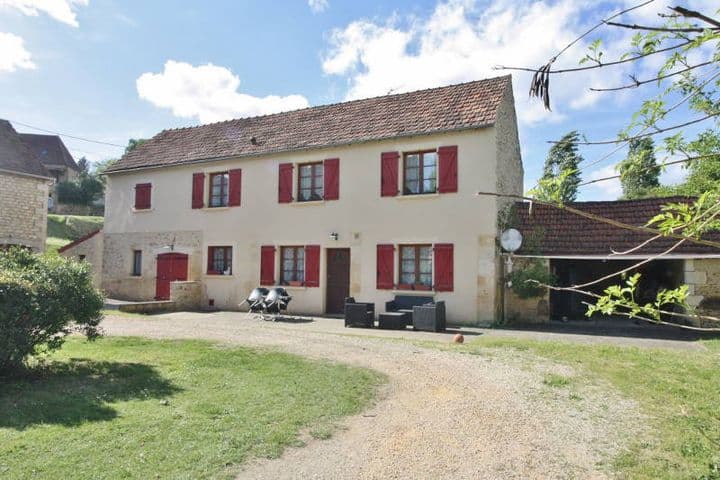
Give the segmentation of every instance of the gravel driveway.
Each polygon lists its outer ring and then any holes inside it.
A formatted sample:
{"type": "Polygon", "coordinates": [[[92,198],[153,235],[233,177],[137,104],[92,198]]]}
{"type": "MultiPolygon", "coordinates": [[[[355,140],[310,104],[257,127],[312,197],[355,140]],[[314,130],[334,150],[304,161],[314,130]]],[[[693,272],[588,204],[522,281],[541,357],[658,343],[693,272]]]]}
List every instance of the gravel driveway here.
{"type": "MultiPolygon", "coordinates": [[[[543,380],[549,372],[572,377],[573,370],[520,352],[505,350],[489,350],[483,355],[467,355],[413,346],[407,343],[338,334],[344,332],[361,335],[363,330],[323,329],[316,322],[304,324],[269,323],[251,319],[244,313],[176,313],[145,318],[109,316],[103,325],[107,334],[170,338],[202,338],[250,346],[269,346],[309,357],[327,359],[375,369],[387,375],[389,381],[381,390],[376,404],[360,415],[345,420],[329,440],[307,440],[305,447],[288,449],[280,459],[255,460],[246,465],[238,478],[285,479],[389,479],[444,478],[472,479],[521,478],[606,478],[612,476],[607,463],[637,431],[641,415],[635,402],[621,397],[609,389],[585,385],[579,380],[561,388],[544,385],[543,380]]],[[[430,337],[449,341],[450,335],[418,334],[418,338],[430,337]]]]}

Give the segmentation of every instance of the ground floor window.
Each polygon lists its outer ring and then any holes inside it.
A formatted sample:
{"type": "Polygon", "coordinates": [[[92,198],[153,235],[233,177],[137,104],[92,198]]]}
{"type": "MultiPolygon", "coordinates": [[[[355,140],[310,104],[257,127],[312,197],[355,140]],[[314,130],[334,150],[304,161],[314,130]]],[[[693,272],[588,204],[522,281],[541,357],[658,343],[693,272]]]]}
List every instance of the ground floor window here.
{"type": "Polygon", "coordinates": [[[209,247],[208,252],[208,275],[232,275],[232,247],[226,246],[217,246],[215,247],[209,247]]]}
{"type": "Polygon", "coordinates": [[[281,266],[281,273],[280,280],[282,285],[289,285],[295,283],[301,284],[304,280],[305,275],[304,268],[305,264],[304,251],[304,247],[281,247],[281,254],[282,261],[281,266]]]}
{"type": "Polygon", "coordinates": [[[133,259],[132,276],[141,276],[142,270],[142,250],[133,250],[133,259]]]}
{"type": "Polygon", "coordinates": [[[400,285],[406,288],[410,286],[415,288],[428,289],[432,288],[432,245],[402,245],[400,248],[400,285]]]}

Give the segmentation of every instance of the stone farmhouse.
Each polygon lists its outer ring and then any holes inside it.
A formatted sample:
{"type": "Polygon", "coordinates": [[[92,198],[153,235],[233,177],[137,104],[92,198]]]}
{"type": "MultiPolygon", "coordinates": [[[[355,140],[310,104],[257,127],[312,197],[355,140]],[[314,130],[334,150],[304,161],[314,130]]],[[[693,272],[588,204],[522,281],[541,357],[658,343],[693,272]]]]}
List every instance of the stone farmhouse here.
{"type": "Polygon", "coordinates": [[[20,136],[8,121],[0,119],[0,248],[16,245],[30,248],[36,251],[44,251],[47,227],[47,210],[49,190],[53,180],[51,174],[43,165],[40,160],[22,140],[20,136]]]}
{"type": "Polygon", "coordinates": [[[522,194],[523,172],[510,76],[455,85],[162,132],[129,153],[107,171],[106,214],[103,232],[65,248],[64,255],[100,259],[101,286],[111,298],[134,300],[171,299],[187,307],[237,309],[251,290],[260,285],[284,285],[293,297],[292,312],[310,314],[341,314],[345,296],[376,303],[378,311],[397,294],[420,294],[446,301],[448,322],[459,324],[488,324],[496,318],[501,307],[497,217],[507,201],[475,195],[479,191],[522,194]]]}
{"type": "Polygon", "coordinates": [[[57,183],[76,180],[79,176],[80,169],[60,137],[56,135],[51,135],[20,133],[20,138],[36,156],[51,175],[55,181],[50,190],[50,197],[53,199],[54,209],[58,211],[58,201],[55,187],[57,183]]]}

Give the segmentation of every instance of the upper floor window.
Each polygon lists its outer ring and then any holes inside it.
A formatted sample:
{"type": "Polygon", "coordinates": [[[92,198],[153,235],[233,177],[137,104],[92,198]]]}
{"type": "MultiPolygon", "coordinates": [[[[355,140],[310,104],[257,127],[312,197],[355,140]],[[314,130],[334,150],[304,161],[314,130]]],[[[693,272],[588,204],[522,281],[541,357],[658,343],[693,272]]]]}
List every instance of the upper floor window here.
{"type": "Polygon", "coordinates": [[[209,207],[223,207],[228,206],[229,194],[229,176],[228,172],[210,173],[210,184],[209,207]]]}
{"type": "Polygon", "coordinates": [[[298,201],[308,201],[323,200],[324,194],[324,169],[323,162],[317,162],[313,163],[299,164],[298,183],[298,201]]]}
{"type": "Polygon", "coordinates": [[[305,276],[304,267],[305,269],[305,251],[304,247],[281,247],[281,274],[280,278],[281,284],[286,285],[294,283],[300,284],[304,282],[305,276]]]}
{"type": "Polygon", "coordinates": [[[436,193],[437,189],[437,155],[436,151],[427,151],[425,152],[407,153],[404,157],[403,175],[404,183],[403,194],[407,195],[436,193]]]}
{"type": "Polygon", "coordinates": [[[151,208],[151,201],[152,183],[144,183],[142,184],[135,184],[135,203],[134,208],[137,210],[143,210],[151,208]]]}
{"type": "Polygon", "coordinates": [[[142,250],[133,250],[133,259],[132,276],[141,276],[142,268],[142,250]]]}
{"type": "Polygon", "coordinates": [[[208,275],[232,275],[232,247],[226,246],[220,246],[216,247],[208,247],[208,275]]]}
{"type": "Polygon", "coordinates": [[[432,270],[433,250],[432,245],[402,245],[400,248],[400,284],[406,286],[414,286],[415,288],[430,289],[432,286],[432,270]]]}

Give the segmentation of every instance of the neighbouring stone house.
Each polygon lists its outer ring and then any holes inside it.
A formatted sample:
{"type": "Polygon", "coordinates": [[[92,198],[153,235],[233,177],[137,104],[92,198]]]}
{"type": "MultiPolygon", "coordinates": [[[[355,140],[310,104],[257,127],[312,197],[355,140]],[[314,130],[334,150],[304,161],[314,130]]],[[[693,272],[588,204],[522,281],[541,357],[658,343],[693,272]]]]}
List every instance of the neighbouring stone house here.
{"type": "MultiPolygon", "coordinates": [[[[161,132],[125,156],[107,171],[106,216],[101,241],[93,235],[94,249],[102,249],[101,284],[109,297],[130,300],[197,298],[197,306],[237,309],[252,289],[260,285],[283,285],[292,293],[292,312],[312,314],[341,313],[346,296],[376,303],[377,312],[384,311],[384,303],[399,294],[426,295],[446,301],[448,322],[459,324],[488,324],[498,317],[501,306],[499,293],[498,214],[506,204],[505,200],[475,195],[479,190],[521,195],[523,175],[511,81],[508,76],[449,86],[161,132]]],[[[79,256],[77,245],[64,253],[79,256]]],[[[86,261],[100,254],[85,252],[86,261]]]]}
{"type": "Polygon", "coordinates": [[[53,210],[59,213],[75,213],[73,206],[68,206],[64,207],[58,200],[56,192],[56,187],[57,183],[76,180],[79,176],[80,169],[60,137],[56,135],[51,135],[20,133],[20,138],[41,162],[53,178],[54,182],[50,190],[50,198],[52,198],[53,210]]]}
{"type": "Polygon", "coordinates": [[[23,143],[19,135],[8,121],[0,119],[0,248],[15,245],[28,247],[36,251],[44,251],[46,237],[47,219],[48,190],[53,178],[32,151],[23,143]]]}
{"type": "MultiPolygon", "coordinates": [[[[513,257],[514,269],[526,268],[529,261],[540,261],[554,274],[556,285],[566,287],[586,283],[631,266],[640,261],[653,259],[629,273],[638,272],[642,274],[638,292],[643,303],[654,299],[658,290],[675,288],[685,283],[689,288],[688,304],[698,314],[720,317],[720,248],[687,240],[673,249],[678,239],[663,237],[651,241],[652,233],[626,229],[555,207],[534,203],[522,202],[515,204],[506,221],[508,227],[517,228],[523,236],[523,245],[513,257]],[[666,252],[661,258],[653,258],[666,252]]],[[[551,319],[576,319],[584,317],[589,299],[584,294],[566,291],[552,291],[539,298],[521,299],[508,289],[507,318],[510,322],[545,322],[551,319]]],[[[693,200],[684,196],[633,200],[575,202],[567,205],[592,216],[601,217],[635,227],[644,227],[650,219],[661,212],[661,206],[670,203],[688,203],[693,200]]],[[[616,277],[586,288],[591,292],[601,294],[607,286],[619,283],[616,277]]],[[[720,244],[720,232],[709,232],[703,238],[720,244]]]]}

